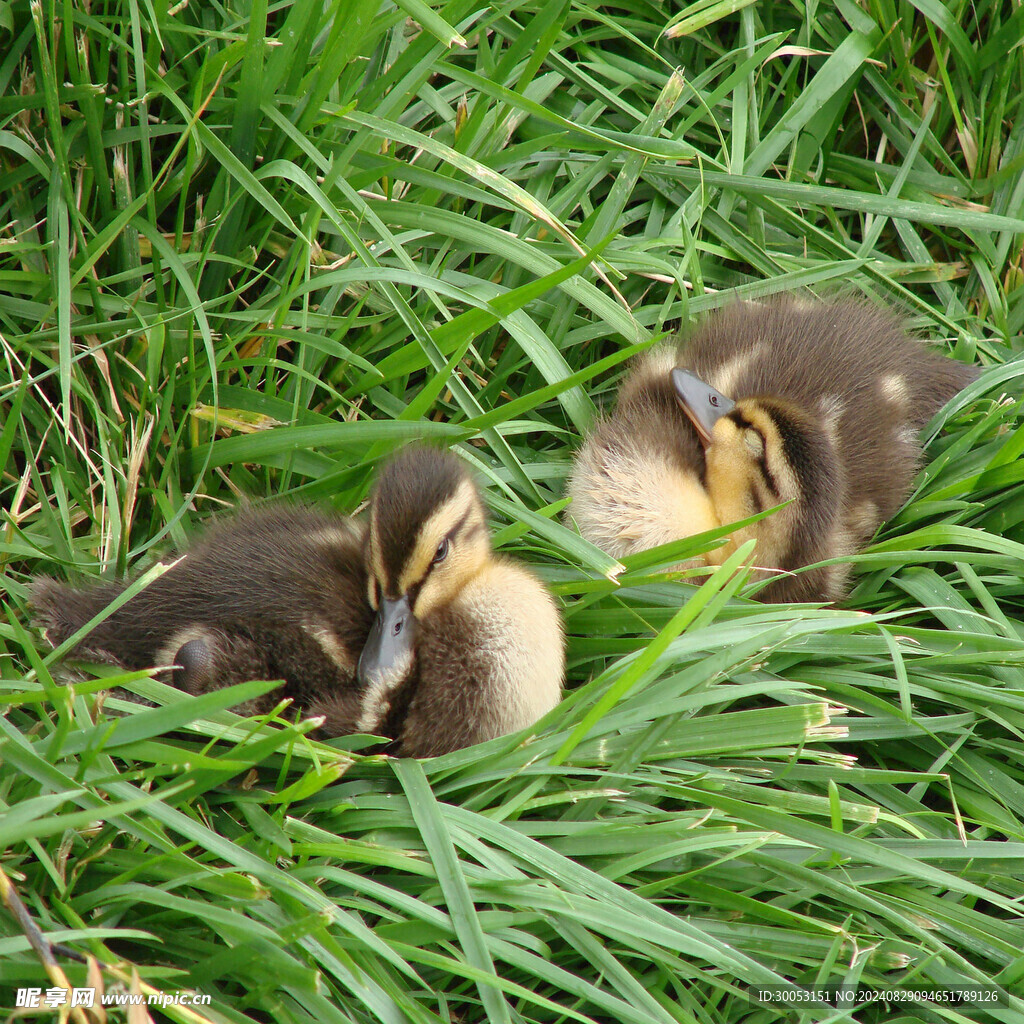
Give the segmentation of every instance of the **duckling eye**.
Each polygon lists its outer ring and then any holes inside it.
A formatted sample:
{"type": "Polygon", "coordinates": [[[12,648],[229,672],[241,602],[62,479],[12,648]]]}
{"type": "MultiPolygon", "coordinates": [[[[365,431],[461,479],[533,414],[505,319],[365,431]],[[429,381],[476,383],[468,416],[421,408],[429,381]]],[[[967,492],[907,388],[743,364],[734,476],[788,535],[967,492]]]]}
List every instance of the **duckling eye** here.
{"type": "Polygon", "coordinates": [[[765,449],[764,439],[760,432],[752,428],[744,431],[744,442],[751,454],[756,458],[760,458],[764,455],[765,449]]]}
{"type": "Polygon", "coordinates": [[[432,560],[432,565],[436,565],[442,562],[448,556],[450,544],[448,537],[445,537],[440,543],[432,560]]]}

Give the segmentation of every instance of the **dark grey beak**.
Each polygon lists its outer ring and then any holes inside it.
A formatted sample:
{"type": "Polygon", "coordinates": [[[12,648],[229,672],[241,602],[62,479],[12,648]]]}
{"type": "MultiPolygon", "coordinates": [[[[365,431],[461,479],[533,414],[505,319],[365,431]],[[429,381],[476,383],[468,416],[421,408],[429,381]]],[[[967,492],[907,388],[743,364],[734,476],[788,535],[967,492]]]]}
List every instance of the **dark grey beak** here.
{"type": "Polygon", "coordinates": [[[713,388],[692,373],[676,368],[671,371],[671,379],[677,395],[677,400],[696,428],[702,442],[706,445],[712,442],[712,429],[717,421],[733,409],[736,403],[713,388]]]}
{"type": "Polygon", "coordinates": [[[383,598],[372,626],[358,663],[357,674],[360,684],[390,686],[404,679],[412,665],[414,655],[416,631],[416,620],[412,612],[408,594],[393,600],[383,598]]]}

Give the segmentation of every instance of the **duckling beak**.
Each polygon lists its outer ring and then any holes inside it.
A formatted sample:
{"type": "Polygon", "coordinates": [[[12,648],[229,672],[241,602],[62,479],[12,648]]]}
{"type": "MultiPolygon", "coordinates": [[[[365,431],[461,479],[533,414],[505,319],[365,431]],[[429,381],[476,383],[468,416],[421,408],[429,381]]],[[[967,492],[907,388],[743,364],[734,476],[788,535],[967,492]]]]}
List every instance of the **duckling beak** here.
{"type": "Polygon", "coordinates": [[[357,675],[360,684],[367,686],[392,686],[403,680],[411,669],[415,650],[416,620],[412,612],[409,596],[405,594],[396,599],[383,598],[358,662],[357,675]]]}
{"type": "Polygon", "coordinates": [[[670,373],[680,406],[693,423],[704,446],[712,442],[712,430],[716,422],[734,408],[736,403],[719,392],[693,374],[675,367],[670,373]]]}

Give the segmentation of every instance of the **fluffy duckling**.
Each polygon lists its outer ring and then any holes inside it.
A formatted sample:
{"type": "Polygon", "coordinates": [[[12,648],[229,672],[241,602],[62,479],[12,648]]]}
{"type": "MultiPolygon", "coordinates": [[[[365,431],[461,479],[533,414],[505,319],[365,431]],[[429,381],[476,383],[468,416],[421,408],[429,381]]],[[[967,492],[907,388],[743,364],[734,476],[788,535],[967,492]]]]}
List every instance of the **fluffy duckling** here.
{"type": "Polygon", "coordinates": [[[362,726],[395,738],[399,752],[415,757],[452,750],[528,727],[559,702],[564,671],[564,641],[559,613],[549,592],[534,575],[515,562],[493,556],[484,506],[478,489],[459,459],[447,453],[424,447],[407,449],[383,469],[371,502],[366,554],[367,598],[376,615],[357,667],[364,692],[362,726]]]}
{"type": "Polygon", "coordinates": [[[755,524],[734,531],[728,543],[705,557],[716,565],[749,538],[755,538],[758,577],[772,579],[757,595],[767,601],[839,600],[847,593],[849,565],[840,564],[793,573],[806,565],[855,553],[906,499],[921,455],[919,430],[941,406],[976,376],[977,370],[948,359],[908,337],[894,314],[861,301],[804,302],[786,297],[763,303],[741,303],[714,314],[672,354],[664,349],[648,357],[628,379],[614,415],[600,424],[581,452],[570,481],[571,513],[583,534],[618,557],[783,506],[755,524]]]}
{"type": "MultiPolygon", "coordinates": [[[[288,507],[245,511],[213,527],[179,562],[86,635],[72,654],[133,669],[174,664],[168,681],[194,694],[252,678],[285,679],[284,687],[239,711],[250,713],[267,710],[287,695],[306,715],[323,715],[325,736],[372,732],[391,738],[390,752],[406,756],[433,756],[530,726],[559,701],[564,662],[559,614],[549,593],[531,573],[492,554],[482,499],[458,457],[426,446],[400,452],[381,472],[372,495],[368,528],[351,519],[308,508],[288,507]]],[[[33,585],[32,599],[48,640],[56,646],[105,608],[125,587],[119,583],[79,590],[44,578],[33,585]]]]}

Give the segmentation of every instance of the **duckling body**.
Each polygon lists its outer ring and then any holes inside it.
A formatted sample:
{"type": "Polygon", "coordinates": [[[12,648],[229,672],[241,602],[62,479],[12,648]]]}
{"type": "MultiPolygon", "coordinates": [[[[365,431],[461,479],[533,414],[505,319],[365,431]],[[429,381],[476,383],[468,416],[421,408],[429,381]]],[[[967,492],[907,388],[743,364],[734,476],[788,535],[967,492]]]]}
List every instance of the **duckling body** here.
{"type": "MultiPolygon", "coordinates": [[[[564,646],[557,609],[544,587],[527,570],[492,557],[481,497],[459,460],[450,453],[415,447],[399,455],[382,473],[373,494],[369,527],[333,513],[297,507],[245,511],[212,528],[178,563],[87,634],[72,653],[133,669],[174,664],[168,681],[193,694],[252,678],[284,678],[285,687],[240,710],[247,713],[267,710],[288,695],[305,715],[323,715],[325,736],[371,731],[392,738],[390,753],[431,756],[526,727],[559,701],[564,646]],[[384,621],[382,613],[397,606],[401,614],[384,621]]],[[[107,606],[125,588],[121,583],[78,590],[45,578],[33,585],[32,599],[49,641],[57,646],[107,606]]]]}
{"type": "MultiPolygon", "coordinates": [[[[356,672],[358,658],[373,619],[365,600],[366,574],[363,562],[364,529],[352,520],[308,507],[276,507],[245,510],[213,526],[174,566],[93,629],[72,651],[75,656],[134,669],[178,665],[166,674],[167,681],[188,692],[199,693],[250,679],[285,679],[285,687],[239,709],[243,714],[267,711],[286,696],[311,715],[323,713],[323,704],[345,703],[352,718],[359,706],[356,672]]],[[[125,589],[123,582],[76,589],[45,578],[33,585],[32,599],[49,641],[56,647],[95,616],[125,589]]]]}
{"type": "Polygon", "coordinates": [[[365,557],[368,575],[367,597],[377,616],[359,659],[358,676],[365,693],[361,726],[395,738],[397,752],[416,757],[440,753],[528,727],[559,702],[564,671],[564,639],[557,607],[543,584],[520,564],[493,556],[484,507],[478,490],[458,458],[431,448],[408,448],[383,469],[372,497],[365,557]]]}
{"type": "MultiPolygon", "coordinates": [[[[703,491],[675,518],[722,526],[784,504],[766,518],[733,533],[728,544],[707,556],[709,562],[719,562],[749,537],[758,541],[753,560],[769,583],[758,595],[770,601],[837,600],[846,594],[848,566],[840,564],[792,574],[794,570],[825,559],[841,558],[858,550],[907,498],[921,454],[919,431],[937,410],[976,375],[976,370],[942,356],[906,336],[898,319],[888,312],[858,300],[809,303],[787,298],[764,303],[741,303],[715,314],[680,345],[667,375],[675,409],[660,398],[660,413],[643,435],[668,437],[679,448],[678,433],[691,431],[684,449],[700,451],[681,471],[688,485],[703,491]]],[[[585,535],[596,541],[615,530],[628,535],[629,550],[608,548],[616,556],[664,542],[664,530],[640,531],[637,518],[596,531],[585,526],[595,517],[611,512],[616,500],[600,492],[612,479],[607,469],[612,459],[601,455],[602,437],[620,431],[618,408],[585,445],[569,490],[584,509],[571,512],[585,535]]],[[[623,391],[666,391],[660,372],[652,376],[642,366],[639,379],[631,377],[623,391]]],[[[665,443],[643,441],[650,465],[662,462],[665,443]]],[[[653,504],[660,487],[646,484],[634,503],[653,504]]],[[[679,490],[678,479],[670,477],[666,487],[679,490]]],[[[662,352],[660,368],[669,362],[662,352]]]]}

